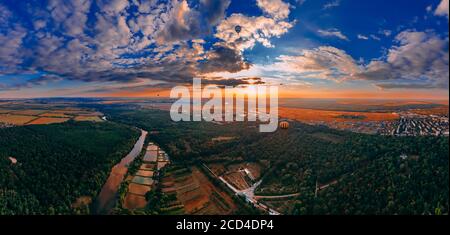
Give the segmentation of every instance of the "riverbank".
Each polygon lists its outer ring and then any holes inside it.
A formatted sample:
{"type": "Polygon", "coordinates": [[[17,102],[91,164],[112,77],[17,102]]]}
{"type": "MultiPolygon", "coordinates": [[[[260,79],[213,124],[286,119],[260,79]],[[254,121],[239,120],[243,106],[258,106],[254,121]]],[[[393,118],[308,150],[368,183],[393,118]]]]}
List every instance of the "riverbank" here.
{"type": "Polygon", "coordinates": [[[129,154],[124,157],[119,164],[115,165],[112,169],[109,177],[96,199],[95,202],[93,212],[96,214],[109,214],[114,207],[117,197],[119,188],[127,173],[129,164],[140,154],[143,148],[148,132],[141,129],[141,135],[140,137],[129,154]]]}

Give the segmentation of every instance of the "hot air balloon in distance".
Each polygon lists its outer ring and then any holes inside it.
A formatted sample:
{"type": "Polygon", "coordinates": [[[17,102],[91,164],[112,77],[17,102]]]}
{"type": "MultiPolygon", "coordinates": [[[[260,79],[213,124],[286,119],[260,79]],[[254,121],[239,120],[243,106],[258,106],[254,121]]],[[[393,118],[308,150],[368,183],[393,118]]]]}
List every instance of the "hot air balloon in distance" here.
{"type": "Polygon", "coordinates": [[[288,129],[289,129],[289,124],[290,126],[289,122],[285,121],[281,122],[280,121],[279,127],[280,125],[280,128],[285,130],[288,129]]]}
{"type": "Polygon", "coordinates": [[[239,35],[242,30],[242,27],[240,25],[236,25],[238,26],[235,26],[235,30],[239,35]]]}

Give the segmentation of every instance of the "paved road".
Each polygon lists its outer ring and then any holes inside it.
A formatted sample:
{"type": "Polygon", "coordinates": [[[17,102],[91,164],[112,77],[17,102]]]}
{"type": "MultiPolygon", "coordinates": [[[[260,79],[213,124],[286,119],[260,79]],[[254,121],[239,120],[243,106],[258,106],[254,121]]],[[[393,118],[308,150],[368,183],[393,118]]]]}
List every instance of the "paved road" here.
{"type": "Polygon", "coordinates": [[[278,199],[294,197],[300,196],[300,193],[295,193],[293,194],[284,195],[270,196],[255,196],[253,197],[257,200],[262,199],[278,199]]]}

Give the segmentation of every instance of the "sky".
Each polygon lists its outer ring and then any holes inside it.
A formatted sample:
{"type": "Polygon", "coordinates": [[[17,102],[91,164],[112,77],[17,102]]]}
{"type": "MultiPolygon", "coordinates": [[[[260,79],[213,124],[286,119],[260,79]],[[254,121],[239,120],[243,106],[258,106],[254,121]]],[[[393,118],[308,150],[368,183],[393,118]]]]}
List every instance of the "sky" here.
{"type": "Polygon", "coordinates": [[[232,86],[254,84],[280,86],[280,96],[294,98],[334,98],[449,99],[449,0],[377,0],[371,1],[349,0],[75,0],[0,0],[0,98],[61,97],[143,97],[166,96],[174,86],[191,84],[194,77],[202,78],[203,84],[227,85],[232,86]],[[237,33],[236,26],[242,30],[237,33]]]}

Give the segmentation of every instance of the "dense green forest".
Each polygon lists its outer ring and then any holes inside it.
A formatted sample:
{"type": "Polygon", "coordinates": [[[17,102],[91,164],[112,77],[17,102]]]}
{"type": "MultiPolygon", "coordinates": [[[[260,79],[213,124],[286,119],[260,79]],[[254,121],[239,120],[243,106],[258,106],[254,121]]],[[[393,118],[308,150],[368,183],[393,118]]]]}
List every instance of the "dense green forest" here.
{"type": "Polygon", "coordinates": [[[110,115],[111,119],[160,133],[152,136],[153,140],[167,150],[172,158],[179,162],[191,162],[195,161],[210,162],[258,162],[266,166],[263,173],[263,182],[256,192],[261,195],[276,195],[294,193],[300,193],[299,202],[291,213],[296,214],[448,214],[449,202],[449,139],[444,137],[394,137],[358,134],[334,130],[320,126],[311,126],[292,121],[290,130],[279,130],[275,133],[259,134],[256,123],[235,123],[223,125],[202,122],[194,123],[172,123],[167,112],[156,110],[111,109],[104,111],[110,115]],[[222,142],[213,142],[212,139],[221,136],[234,137],[234,139],[222,142]],[[331,185],[321,190],[316,191],[316,187],[321,187],[331,185]]]}
{"type": "MultiPolygon", "coordinates": [[[[258,123],[239,123],[219,124],[203,122],[172,122],[167,111],[108,105],[95,107],[105,113],[112,122],[100,123],[78,123],[70,122],[61,124],[19,127],[0,129],[0,214],[59,214],[88,213],[87,208],[73,209],[73,203],[82,196],[95,197],[108,176],[111,167],[130,151],[140,133],[128,126],[134,126],[150,131],[147,141],[155,142],[168,152],[174,163],[188,166],[204,163],[216,163],[227,164],[245,162],[258,162],[262,167],[262,183],[257,189],[256,193],[264,196],[296,193],[300,193],[290,214],[449,214],[449,139],[442,137],[394,137],[358,134],[330,129],[322,126],[312,126],[292,121],[289,130],[279,130],[274,133],[258,133],[258,123]],[[219,137],[227,137],[225,141],[214,141],[219,137]],[[16,158],[17,164],[12,163],[9,157],[16,158]]],[[[148,197],[159,196],[149,194],[148,197]]]]}
{"type": "Polygon", "coordinates": [[[85,196],[92,198],[96,196],[107,178],[112,167],[120,161],[132,148],[139,135],[139,131],[123,125],[111,123],[68,122],[60,124],[29,126],[0,129],[0,214],[61,214],[88,213],[87,208],[74,209],[72,205],[78,197],[85,196]],[[8,157],[14,157],[18,162],[14,165],[8,157]]]}

